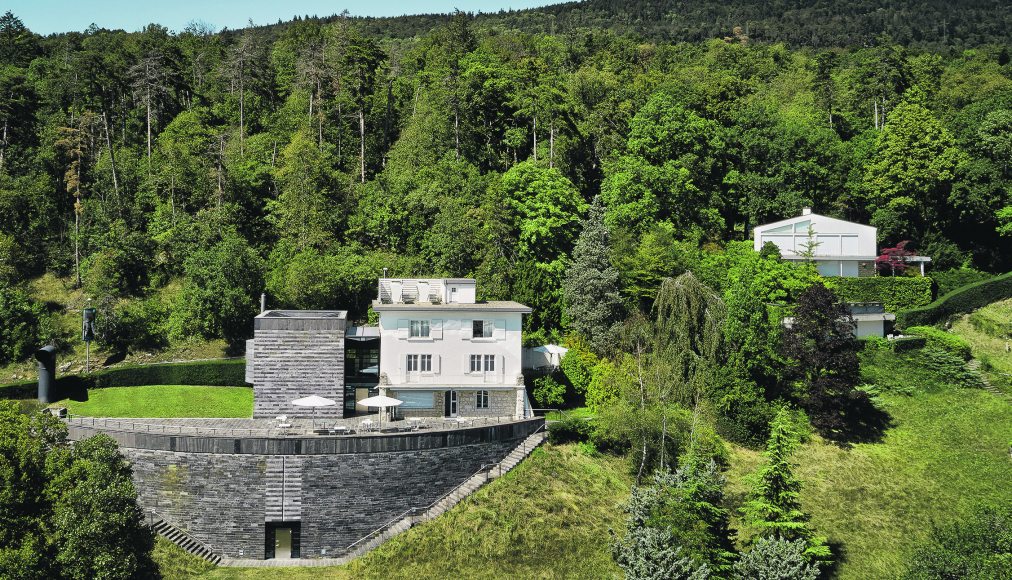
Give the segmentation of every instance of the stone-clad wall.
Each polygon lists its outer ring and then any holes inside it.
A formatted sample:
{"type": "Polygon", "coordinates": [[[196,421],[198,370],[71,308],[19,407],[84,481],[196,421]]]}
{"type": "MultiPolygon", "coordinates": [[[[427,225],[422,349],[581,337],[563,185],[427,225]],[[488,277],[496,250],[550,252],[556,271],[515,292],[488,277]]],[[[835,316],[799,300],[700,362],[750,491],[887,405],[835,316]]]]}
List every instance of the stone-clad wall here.
{"type": "Polygon", "coordinates": [[[316,417],[339,417],[343,415],[344,379],[344,321],[337,328],[316,330],[297,330],[257,329],[254,342],[253,376],[254,390],[254,417],[272,417],[280,415],[313,417],[313,409],[290,405],[292,400],[312,395],[316,395],[337,401],[338,405],[316,409],[316,417]]]}
{"type": "MultiPolygon", "coordinates": [[[[285,455],[259,454],[255,450],[272,440],[176,437],[110,431],[132,466],[140,504],[151,517],[160,517],[184,530],[224,557],[263,559],[266,521],[275,521],[282,502],[286,521],[300,521],[302,558],[339,557],[349,545],[410,508],[423,507],[441,497],[486,465],[501,461],[525,437],[543,424],[540,419],[521,422],[469,429],[412,433],[386,437],[312,438],[286,440],[284,446],[267,445],[285,455]],[[236,453],[175,451],[169,449],[221,450],[228,447],[231,443],[236,453]],[[131,448],[128,444],[156,447],[152,449],[131,448]],[[284,498],[276,498],[283,488],[284,498]]],[[[72,440],[92,434],[90,429],[71,428],[72,440]]]]}

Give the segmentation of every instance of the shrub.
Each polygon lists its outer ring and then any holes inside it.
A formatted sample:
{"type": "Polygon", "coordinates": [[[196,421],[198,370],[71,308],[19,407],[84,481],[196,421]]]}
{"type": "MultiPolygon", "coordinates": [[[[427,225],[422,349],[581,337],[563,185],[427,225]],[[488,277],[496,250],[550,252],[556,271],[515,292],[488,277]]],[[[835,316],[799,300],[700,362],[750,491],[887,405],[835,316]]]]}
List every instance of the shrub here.
{"type": "Polygon", "coordinates": [[[44,316],[42,307],[36,302],[22,289],[18,287],[0,287],[0,365],[24,360],[29,357],[38,343],[38,320],[44,316]]]}
{"type": "Polygon", "coordinates": [[[566,342],[569,349],[560,362],[560,369],[573,387],[577,394],[586,395],[592,379],[592,369],[598,362],[597,356],[593,354],[581,339],[572,339],[566,342]]]}
{"type": "Polygon", "coordinates": [[[987,281],[973,283],[962,287],[944,296],[925,306],[897,312],[896,324],[901,328],[920,325],[932,325],[953,315],[967,313],[991,303],[1012,297],[1012,271],[987,281]]]}
{"type": "Polygon", "coordinates": [[[893,340],[891,344],[893,351],[898,353],[906,351],[922,349],[927,344],[927,339],[922,336],[912,336],[894,340],[893,340]]]}
{"type": "Polygon", "coordinates": [[[549,441],[554,444],[558,444],[576,442],[582,442],[590,440],[594,431],[594,426],[592,422],[584,418],[574,417],[567,417],[560,421],[553,422],[548,425],[549,441]]]}
{"type": "Polygon", "coordinates": [[[927,326],[917,326],[906,329],[908,333],[924,337],[927,345],[942,349],[957,355],[965,360],[969,360],[972,356],[970,344],[966,340],[959,336],[935,327],[927,326]]]}
{"type": "Polygon", "coordinates": [[[538,404],[546,406],[553,405],[563,405],[565,398],[566,386],[557,382],[552,375],[548,375],[534,379],[534,384],[533,395],[538,404]]]}
{"type": "Polygon", "coordinates": [[[907,577],[912,580],[946,579],[950,578],[983,579],[1012,578],[1012,509],[1006,506],[998,508],[982,508],[971,519],[934,530],[929,542],[914,553],[907,577]]]}
{"type": "Polygon", "coordinates": [[[929,304],[932,298],[932,279],[925,277],[838,277],[826,278],[823,282],[844,302],[883,302],[887,311],[894,312],[922,306],[929,304]]]}
{"type": "Polygon", "coordinates": [[[931,277],[937,287],[937,296],[943,296],[963,286],[973,283],[982,282],[994,278],[994,274],[984,272],[970,268],[959,268],[941,271],[933,271],[931,277]]]}
{"type": "Polygon", "coordinates": [[[760,538],[750,550],[744,553],[740,559],[734,566],[734,578],[744,580],[760,579],[767,580],[815,580],[819,575],[819,568],[809,561],[805,554],[807,547],[804,540],[791,541],[779,538],[760,538]]]}

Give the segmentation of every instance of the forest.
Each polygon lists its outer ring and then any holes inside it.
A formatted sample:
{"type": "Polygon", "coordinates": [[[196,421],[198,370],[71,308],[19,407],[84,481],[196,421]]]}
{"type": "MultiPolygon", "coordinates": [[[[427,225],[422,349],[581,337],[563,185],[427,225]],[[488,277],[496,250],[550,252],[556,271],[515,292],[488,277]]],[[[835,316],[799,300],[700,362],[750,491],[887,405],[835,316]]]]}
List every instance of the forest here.
{"type": "MultiPolygon", "coordinates": [[[[525,344],[561,342],[570,348],[559,373],[535,379],[532,394],[541,406],[576,402],[595,414],[593,434],[585,421],[563,421],[552,434],[625,457],[637,484],[627,505],[628,534],[615,544],[615,560],[628,576],[746,577],[770,562],[794,562],[798,577],[815,577],[839,556],[802,513],[789,456],[812,435],[841,446],[878,441],[890,421],[865,377],[904,359],[883,340],[860,343],[851,336],[841,283],[821,278],[811,264],[783,261],[775,249],[753,250],[751,228],[800,213],[802,209],[877,226],[880,248],[929,256],[935,294],[1012,270],[1012,66],[1005,32],[1010,14],[997,3],[900,3],[878,12],[873,4],[698,3],[589,1],[518,12],[372,19],[342,15],[220,31],[198,21],[179,32],[154,24],[135,32],[97,28],[47,36],[35,35],[10,11],[0,21],[0,367],[25,361],[42,340],[70,351],[81,338],[59,321],[69,307],[39,296],[37,281],[48,278],[98,309],[97,342],[109,352],[155,351],[198,341],[225,340],[230,354],[241,355],[264,292],[271,308],[346,309],[356,321],[369,321],[378,275],[475,277],[480,299],[510,299],[533,307],[525,322],[525,344]],[[736,520],[751,549],[739,555],[723,495],[729,443],[767,452],[736,520]]],[[[931,384],[978,385],[979,378],[963,368],[971,348],[936,328],[920,328],[931,384]]],[[[906,279],[903,267],[880,273],[906,279]]]]}

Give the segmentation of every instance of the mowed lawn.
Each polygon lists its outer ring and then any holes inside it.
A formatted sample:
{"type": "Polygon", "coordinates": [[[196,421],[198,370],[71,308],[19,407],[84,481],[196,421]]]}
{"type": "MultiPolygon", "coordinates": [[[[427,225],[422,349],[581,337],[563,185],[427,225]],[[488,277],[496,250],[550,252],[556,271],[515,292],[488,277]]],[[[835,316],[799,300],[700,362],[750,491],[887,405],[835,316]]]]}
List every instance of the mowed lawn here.
{"type": "MultiPolygon", "coordinates": [[[[933,525],[957,520],[971,513],[978,504],[1006,504],[1012,496],[1012,464],[1008,450],[1012,435],[1012,405],[983,390],[952,388],[909,396],[894,394],[881,396],[881,406],[891,414],[895,425],[880,443],[858,444],[847,450],[815,438],[801,447],[796,455],[797,472],[804,484],[802,500],[816,530],[841,551],[839,579],[893,579],[903,574],[912,550],[928,536],[933,525]]],[[[728,477],[729,487],[737,498],[746,490],[741,479],[761,461],[761,453],[737,447],[728,477]]]]}
{"type": "Polygon", "coordinates": [[[253,396],[252,389],[244,387],[193,386],[185,385],[153,385],[129,387],[112,387],[89,390],[87,401],[62,400],[57,405],[66,406],[71,414],[98,417],[155,418],[182,417],[243,418],[252,416],[253,396]]]}
{"type": "Polygon", "coordinates": [[[608,456],[589,457],[574,445],[547,445],[539,449],[513,471],[487,485],[438,518],[407,531],[347,566],[326,568],[212,568],[162,541],[156,556],[165,577],[228,579],[334,579],[553,578],[596,579],[621,578],[621,572],[611,559],[609,529],[620,529],[624,518],[618,506],[628,497],[631,481],[626,460],[608,456]]]}

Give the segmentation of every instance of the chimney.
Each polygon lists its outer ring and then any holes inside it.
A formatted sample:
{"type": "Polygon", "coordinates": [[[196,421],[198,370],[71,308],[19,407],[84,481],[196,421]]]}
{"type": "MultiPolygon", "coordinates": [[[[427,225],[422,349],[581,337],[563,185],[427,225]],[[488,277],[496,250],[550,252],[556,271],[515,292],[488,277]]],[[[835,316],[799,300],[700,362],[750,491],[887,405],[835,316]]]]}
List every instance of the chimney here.
{"type": "Polygon", "coordinates": [[[266,293],[262,293],[260,298],[260,302],[261,312],[262,313],[266,311],[266,293]]]}
{"type": "Polygon", "coordinates": [[[388,276],[388,269],[387,267],[383,267],[382,270],[382,276],[383,278],[387,278],[388,276]]]}
{"type": "Polygon", "coordinates": [[[813,212],[812,211],[810,207],[803,207],[802,210],[802,216],[809,215],[813,212]]]}

